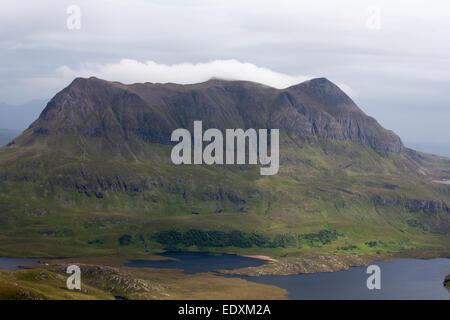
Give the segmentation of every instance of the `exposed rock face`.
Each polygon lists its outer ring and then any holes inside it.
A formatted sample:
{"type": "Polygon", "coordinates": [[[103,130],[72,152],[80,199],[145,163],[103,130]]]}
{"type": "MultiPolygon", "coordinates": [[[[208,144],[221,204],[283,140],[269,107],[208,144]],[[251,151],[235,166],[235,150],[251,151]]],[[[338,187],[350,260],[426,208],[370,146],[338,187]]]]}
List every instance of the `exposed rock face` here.
{"type": "MultiPolygon", "coordinates": [[[[83,282],[87,284],[104,290],[114,295],[120,295],[118,294],[127,295],[132,294],[136,295],[154,292],[155,291],[160,291],[164,288],[162,286],[153,284],[149,281],[135,277],[131,274],[121,269],[121,268],[97,265],[82,264],[78,264],[81,270],[81,274],[83,275],[83,282]]],[[[50,269],[63,274],[66,273],[67,267],[70,265],[62,264],[51,265],[50,269]]]]}
{"type": "Polygon", "coordinates": [[[445,234],[449,232],[450,228],[450,220],[448,217],[450,213],[450,208],[445,201],[416,199],[399,198],[386,199],[376,195],[373,199],[374,203],[379,206],[393,206],[404,207],[410,212],[416,214],[419,220],[413,219],[409,219],[407,222],[409,226],[426,231],[430,230],[432,232],[445,234]],[[420,212],[426,213],[422,216],[420,212]],[[441,219],[438,215],[442,214],[441,219]]]}
{"type": "Polygon", "coordinates": [[[77,78],[66,88],[60,92],[50,101],[38,120],[33,123],[30,128],[34,135],[56,135],[62,133],[73,133],[86,137],[100,137],[115,140],[119,137],[126,139],[132,134],[147,142],[168,144],[173,129],[181,127],[192,129],[193,120],[202,120],[205,128],[278,128],[283,131],[301,136],[314,136],[327,139],[348,140],[364,143],[379,151],[401,153],[405,149],[399,137],[379,125],[376,120],[364,114],[344,92],[325,78],[315,79],[281,90],[250,82],[211,80],[204,83],[189,85],[163,84],[135,84],[129,85],[92,78],[87,79],[77,78]]]}
{"type": "Polygon", "coordinates": [[[411,212],[417,212],[422,210],[425,212],[433,214],[442,211],[450,214],[450,209],[448,205],[443,201],[428,200],[414,199],[406,199],[400,198],[390,199],[386,199],[376,196],[373,201],[378,205],[395,206],[403,206],[407,208],[411,212]]]}

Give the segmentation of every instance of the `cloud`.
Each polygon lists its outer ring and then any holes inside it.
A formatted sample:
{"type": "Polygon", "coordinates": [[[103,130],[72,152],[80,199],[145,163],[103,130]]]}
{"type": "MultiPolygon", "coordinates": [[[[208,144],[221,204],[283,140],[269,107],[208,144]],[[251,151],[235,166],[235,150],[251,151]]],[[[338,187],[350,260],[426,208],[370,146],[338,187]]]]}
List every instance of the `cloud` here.
{"type": "Polygon", "coordinates": [[[67,79],[78,77],[88,77],[93,76],[112,81],[118,81],[126,83],[144,82],[165,83],[169,82],[183,84],[188,84],[206,81],[212,78],[218,78],[228,80],[243,80],[256,82],[277,88],[285,88],[298,83],[311,79],[311,77],[300,75],[290,75],[273,71],[267,68],[256,66],[255,64],[242,62],[233,59],[229,60],[216,60],[204,63],[184,63],[168,65],[169,64],[160,64],[154,61],[141,62],[130,59],[122,59],[120,62],[111,64],[84,64],[77,68],[73,69],[67,66],[63,66],[58,68],[57,72],[62,78],[67,79]]]}
{"type": "MultiPolygon", "coordinates": [[[[110,64],[92,64],[86,63],[75,69],[63,65],[56,70],[60,80],[53,78],[40,79],[41,82],[46,82],[50,84],[56,84],[62,80],[66,82],[72,80],[77,77],[89,77],[93,76],[110,81],[117,81],[129,84],[149,82],[158,83],[169,83],[188,84],[204,82],[212,78],[217,78],[227,80],[242,80],[256,82],[280,89],[285,88],[311,79],[314,77],[302,75],[290,75],[274,71],[264,67],[260,67],[252,63],[242,62],[234,59],[226,60],[216,60],[204,63],[185,63],[169,65],[165,64],[160,64],[154,61],[141,62],[130,59],[123,59],[119,62],[110,64]]],[[[347,85],[343,83],[338,83],[342,90],[346,91],[350,95],[355,95],[354,91],[347,85]]]]}

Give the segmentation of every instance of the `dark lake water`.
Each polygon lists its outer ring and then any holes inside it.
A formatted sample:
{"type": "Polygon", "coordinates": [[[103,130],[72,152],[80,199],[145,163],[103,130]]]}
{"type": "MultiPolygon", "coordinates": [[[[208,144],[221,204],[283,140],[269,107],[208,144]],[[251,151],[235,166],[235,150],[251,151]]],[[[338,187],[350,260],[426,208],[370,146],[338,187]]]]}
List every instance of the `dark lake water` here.
{"type": "Polygon", "coordinates": [[[446,275],[450,273],[450,259],[439,259],[430,260],[412,259],[397,259],[389,261],[371,263],[380,267],[381,271],[381,289],[369,290],[366,285],[366,280],[371,275],[366,273],[367,267],[352,267],[347,270],[337,272],[280,276],[240,277],[247,280],[277,286],[287,290],[289,299],[443,299],[450,300],[450,293],[443,287],[443,281],[446,275]]]}
{"type": "Polygon", "coordinates": [[[20,266],[38,266],[39,264],[39,259],[25,258],[12,258],[0,257],[0,268],[7,269],[20,269],[20,266]]]}
{"type": "MultiPolygon", "coordinates": [[[[231,276],[259,283],[272,285],[288,290],[288,299],[446,299],[450,300],[450,294],[443,286],[443,281],[446,275],[450,273],[450,259],[439,258],[430,260],[412,259],[398,259],[371,263],[381,267],[381,289],[369,290],[366,285],[366,280],[371,275],[366,273],[367,267],[353,267],[344,271],[325,273],[290,275],[286,276],[231,276]]],[[[200,272],[210,272],[220,269],[234,269],[252,266],[259,266],[266,262],[257,259],[240,257],[235,255],[210,255],[206,253],[182,252],[165,252],[162,256],[175,258],[179,261],[131,261],[125,266],[134,267],[165,268],[173,268],[182,269],[189,274],[200,272]]]]}
{"type": "Polygon", "coordinates": [[[253,266],[259,266],[265,264],[265,261],[257,259],[238,256],[233,254],[228,254],[214,255],[202,252],[167,252],[160,254],[160,256],[174,258],[178,261],[170,260],[157,260],[153,261],[139,260],[132,260],[124,265],[129,267],[156,268],[183,269],[186,274],[191,274],[201,272],[209,272],[221,269],[229,270],[253,266]]]}

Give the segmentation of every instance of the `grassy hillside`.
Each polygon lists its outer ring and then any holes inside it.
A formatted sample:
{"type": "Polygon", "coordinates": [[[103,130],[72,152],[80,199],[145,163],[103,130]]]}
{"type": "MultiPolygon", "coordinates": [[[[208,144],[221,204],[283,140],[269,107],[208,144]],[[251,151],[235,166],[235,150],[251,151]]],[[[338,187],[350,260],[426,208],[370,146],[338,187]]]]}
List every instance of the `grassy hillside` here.
{"type": "MultiPolygon", "coordinates": [[[[151,251],[163,249],[165,244],[156,242],[158,232],[171,230],[186,231],[190,229],[231,232],[237,230],[248,233],[259,233],[272,240],[276,237],[315,233],[325,230],[337,230],[343,235],[327,244],[304,244],[301,250],[313,250],[373,253],[394,251],[421,246],[437,246],[448,243],[449,213],[441,202],[449,202],[448,196],[449,186],[431,183],[431,177],[424,178],[410,170],[418,165],[403,155],[380,155],[367,146],[351,142],[309,141],[294,141],[284,136],[280,172],[277,176],[261,177],[258,168],[250,166],[175,166],[168,162],[170,147],[157,145],[147,145],[142,150],[151,156],[132,161],[126,159],[92,160],[39,152],[33,148],[25,151],[21,147],[19,159],[14,148],[2,149],[0,157],[3,164],[1,174],[5,178],[0,184],[2,254],[61,255],[102,254],[123,250],[151,251]],[[132,236],[127,241],[118,242],[123,235],[132,236]],[[366,245],[371,241],[379,241],[377,246],[366,245]],[[24,161],[23,152],[30,152],[24,161]]],[[[284,247],[234,248],[239,251],[294,251],[300,247],[297,241],[284,247]]],[[[232,250],[215,246],[209,250],[232,250]]]]}

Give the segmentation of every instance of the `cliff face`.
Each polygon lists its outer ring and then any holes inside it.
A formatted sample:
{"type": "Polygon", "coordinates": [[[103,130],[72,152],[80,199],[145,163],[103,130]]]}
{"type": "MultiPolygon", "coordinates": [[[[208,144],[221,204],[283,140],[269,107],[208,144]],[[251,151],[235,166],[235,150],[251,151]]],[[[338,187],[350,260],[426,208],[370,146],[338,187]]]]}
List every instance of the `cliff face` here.
{"type": "Polygon", "coordinates": [[[54,135],[60,133],[72,133],[86,137],[113,137],[127,139],[132,133],[144,141],[168,144],[171,132],[177,128],[183,127],[192,129],[193,120],[202,120],[205,128],[256,128],[277,128],[287,133],[302,136],[339,140],[348,140],[366,144],[378,151],[400,153],[405,149],[399,137],[379,125],[376,120],[364,114],[348,96],[335,85],[325,78],[315,79],[286,89],[280,90],[249,82],[212,80],[195,85],[153,84],[148,83],[128,85],[92,78],[86,79],[78,78],[51,100],[37,121],[32,124],[30,128],[37,135],[54,135]]]}

